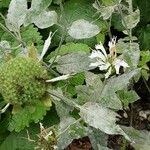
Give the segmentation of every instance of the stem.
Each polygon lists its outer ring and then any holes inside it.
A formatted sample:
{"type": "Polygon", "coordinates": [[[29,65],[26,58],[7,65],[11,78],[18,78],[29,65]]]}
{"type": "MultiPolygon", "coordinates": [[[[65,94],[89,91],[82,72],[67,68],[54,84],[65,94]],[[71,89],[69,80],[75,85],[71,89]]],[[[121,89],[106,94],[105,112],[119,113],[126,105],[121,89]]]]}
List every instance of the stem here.
{"type": "Polygon", "coordinates": [[[58,141],[59,139],[59,137],[69,129],[71,125],[73,125],[81,121],[82,119],[83,118],[78,118],[80,119],[76,120],[71,124],[66,127],[63,131],[64,132],[62,132],[58,135],[56,137],[58,141]]]}
{"type": "Polygon", "coordinates": [[[11,32],[2,24],[0,22],[0,28],[1,28],[8,33],[15,39],[20,43],[19,39],[11,32]]]}
{"type": "Polygon", "coordinates": [[[143,76],[142,74],[142,78],[147,89],[150,94],[150,89],[146,81],[145,82],[145,78],[143,76]]]}
{"type": "MultiPolygon", "coordinates": [[[[48,91],[49,94],[57,98],[62,100],[68,105],[72,107],[74,107],[79,110],[81,108],[80,105],[79,105],[72,100],[65,97],[61,95],[60,95],[57,93],[53,91],[48,91]]],[[[58,101],[59,101],[59,100],[58,99],[58,101]]]]}
{"type": "Polygon", "coordinates": [[[6,112],[6,111],[10,105],[10,103],[8,103],[4,108],[0,110],[0,112],[1,114],[6,112]]]}
{"type": "Polygon", "coordinates": [[[15,50],[21,47],[22,45],[21,44],[15,47],[10,48],[6,48],[0,45],[0,48],[6,50],[4,49],[9,50],[15,50]]]}

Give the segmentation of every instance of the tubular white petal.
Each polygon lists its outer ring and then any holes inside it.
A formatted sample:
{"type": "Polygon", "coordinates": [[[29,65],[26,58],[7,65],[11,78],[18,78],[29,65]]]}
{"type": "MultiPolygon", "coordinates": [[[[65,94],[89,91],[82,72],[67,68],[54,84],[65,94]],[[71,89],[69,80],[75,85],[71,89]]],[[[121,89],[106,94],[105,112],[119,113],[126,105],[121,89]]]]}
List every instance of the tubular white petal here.
{"type": "Polygon", "coordinates": [[[101,50],[105,56],[106,58],[107,56],[107,54],[105,49],[101,42],[100,43],[100,44],[95,45],[95,47],[97,50],[101,50]]]}
{"type": "Polygon", "coordinates": [[[52,36],[52,32],[50,32],[48,37],[47,40],[45,40],[44,46],[40,57],[39,60],[40,62],[42,60],[48,49],[51,43],[52,36]]]}
{"type": "Polygon", "coordinates": [[[106,80],[111,74],[112,68],[113,67],[110,67],[105,75],[106,80]]]}
{"type": "Polygon", "coordinates": [[[97,67],[101,65],[104,65],[106,63],[98,61],[97,62],[91,63],[89,67],[97,67]]]}
{"type": "Polygon", "coordinates": [[[90,56],[89,57],[89,58],[94,59],[95,58],[99,58],[103,61],[105,62],[107,60],[107,56],[106,58],[105,55],[101,52],[98,50],[93,50],[90,56]]]}
{"type": "Polygon", "coordinates": [[[107,62],[106,64],[99,66],[99,70],[107,70],[111,65],[111,64],[107,62]]]}
{"type": "Polygon", "coordinates": [[[65,75],[63,75],[49,80],[46,80],[46,82],[57,82],[55,81],[65,80],[71,77],[71,75],[69,74],[65,75]]]}
{"type": "Polygon", "coordinates": [[[116,71],[116,74],[119,74],[119,70],[121,66],[124,68],[126,68],[130,66],[124,61],[119,59],[115,59],[113,63],[114,66],[116,71]]]}

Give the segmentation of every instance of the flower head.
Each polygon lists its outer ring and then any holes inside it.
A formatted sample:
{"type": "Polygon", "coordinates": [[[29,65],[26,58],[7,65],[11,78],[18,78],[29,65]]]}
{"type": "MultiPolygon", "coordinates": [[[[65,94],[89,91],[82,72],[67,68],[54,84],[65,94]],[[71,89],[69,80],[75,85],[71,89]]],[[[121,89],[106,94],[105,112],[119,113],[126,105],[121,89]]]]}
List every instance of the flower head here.
{"type": "Polygon", "coordinates": [[[100,70],[104,71],[105,70],[107,71],[105,75],[105,78],[108,78],[111,74],[113,70],[114,67],[116,74],[119,74],[120,67],[123,67],[124,69],[130,66],[123,60],[117,58],[116,49],[116,37],[113,37],[111,41],[110,40],[108,44],[109,48],[109,54],[107,54],[105,49],[103,45],[101,44],[103,43],[97,44],[95,47],[95,51],[94,49],[89,57],[90,59],[91,57],[92,62],[90,63],[90,67],[99,67],[99,71],[100,70]]]}

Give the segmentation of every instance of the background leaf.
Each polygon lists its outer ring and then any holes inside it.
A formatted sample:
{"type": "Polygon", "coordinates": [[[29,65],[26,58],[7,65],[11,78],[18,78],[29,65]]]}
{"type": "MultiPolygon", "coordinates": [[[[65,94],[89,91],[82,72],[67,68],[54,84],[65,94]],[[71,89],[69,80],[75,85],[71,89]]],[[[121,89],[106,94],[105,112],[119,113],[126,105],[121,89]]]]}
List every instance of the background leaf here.
{"type": "Polygon", "coordinates": [[[122,126],[122,129],[128,134],[132,141],[134,141],[132,144],[133,147],[137,150],[146,150],[150,149],[150,133],[148,131],[144,130],[140,131],[141,130],[137,130],[131,127],[128,127],[122,126]]]}

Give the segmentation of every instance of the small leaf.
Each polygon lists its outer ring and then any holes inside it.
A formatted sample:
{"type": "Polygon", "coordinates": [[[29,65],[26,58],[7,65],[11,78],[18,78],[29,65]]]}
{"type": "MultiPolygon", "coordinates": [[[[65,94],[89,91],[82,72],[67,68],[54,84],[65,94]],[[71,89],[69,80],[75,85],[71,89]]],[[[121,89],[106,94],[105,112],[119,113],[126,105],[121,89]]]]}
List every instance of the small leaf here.
{"type": "Polygon", "coordinates": [[[74,21],[69,29],[68,34],[69,32],[69,35],[75,39],[81,39],[90,38],[97,35],[100,31],[99,27],[98,26],[91,23],[83,19],[78,20],[74,21]]]}
{"type": "Polygon", "coordinates": [[[122,41],[124,39],[120,40],[119,40],[117,44],[117,48],[116,48],[118,52],[123,54],[123,57],[125,61],[129,64],[130,68],[137,68],[137,66],[139,62],[140,57],[140,53],[139,44],[134,42],[131,43],[122,41]]]}
{"type": "MultiPolygon", "coordinates": [[[[69,53],[82,51],[88,53],[90,52],[90,47],[88,45],[81,43],[77,43],[69,42],[71,43],[66,43],[64,46],[63,44],[59,50],[59,54],[57,55],[62,55],[69,54],[69,53]]],[[[53,53],[52,51],[48,57],[49,58],[51,58],[55,56],[58,50],[58,47],[53,53]]]]}
{"type": "Polygon", "coordinates": [[[132,78],[137,75],[137,74],[141,72],[140,71],[139,69],[136,69],[132,71],[117,77],[112,78],[111,77],[103,88],[102,93],[101,91],[101,95],[98,102],[102,103],[100,104],[102,105],[110,108],[117,109],[122,109],[122,105],[121,102],[117,96],[116,93],[119,90],[121,90],[127,86],[130,82],[129,82],[131,78],[132,78]],[[115,102],[115,106],[114,104],[115,102]]]}
{"type": "Polygon", "coordinates": [[[31,106],[27,106],[23,108],[21,109],[23,110],[19,110],[21,111],[13,115],[8,128],[10,132],[11,131],[16,130],[14,131],[18,132],[22,130],[26,127],[28,127],[30,123],[34,121],[36,124],[39,120],[43,119],[43,116],[46,115],[46,111],[50,109],[49,108],[44,106],[44,104],[43,104],[39,101],[40,102],[36,101],[38,102],[33,106],[35,107],[31,106]]]}
{"type": "Polygon", "coordinates": [[[116,118],[118,115],[113,111],[107,108],[101,106],[97,103],[93,103],[89,102],[82,106],[81,105],[80,111],[80,115],[84,120],[87,123],[91,126],[97,129],[99,129],[104,132],[108,134],[119,134],[124,135],[127,140],[130,140],[128,136],[126,134],[116,123],[117,119],[116,118]]]}
{"type": "Polygon", "coordinates": [[[58,145],[57,145],[59,149],[63,149],[73,141],[71,140],[77,139],[82,137],[87,136],[88,131],[87,128],[80,124],[78,121],[71,117],[67,118],[65,118],[60,122],[59,129],[59,135],[60,135],[58,139],[58,145]]]}
{"type": "Polygon", "coordinates": [[[128,29],[132,29],[133,28],[137,25],[140,20],[140,12],[138,8],[137,10],[126,16],[124,18],[126,25],[125,25],[123,21],[122,22],[122,23],[126,29],[126,26],[127,26],[128,29]]]}
{"type": "Polygon", "coordinates": [[[132,103],[136,101],[140,98],[135,91],[131,90],[132,91],[123,90],[121,90],[116,93],[120,96],[119,97],[123,104],[125,108],[128,108],[129,103],[132,103]]]}
{"type": "Polygon", "coordinates": [[[49,12],[45,11],[43,11],[38,15],[33,17],[35,18],[31,21],[39,28],[42,29],[47,28],[57,23],[57,13],[54,11],[47,11],[49,12]]]}

